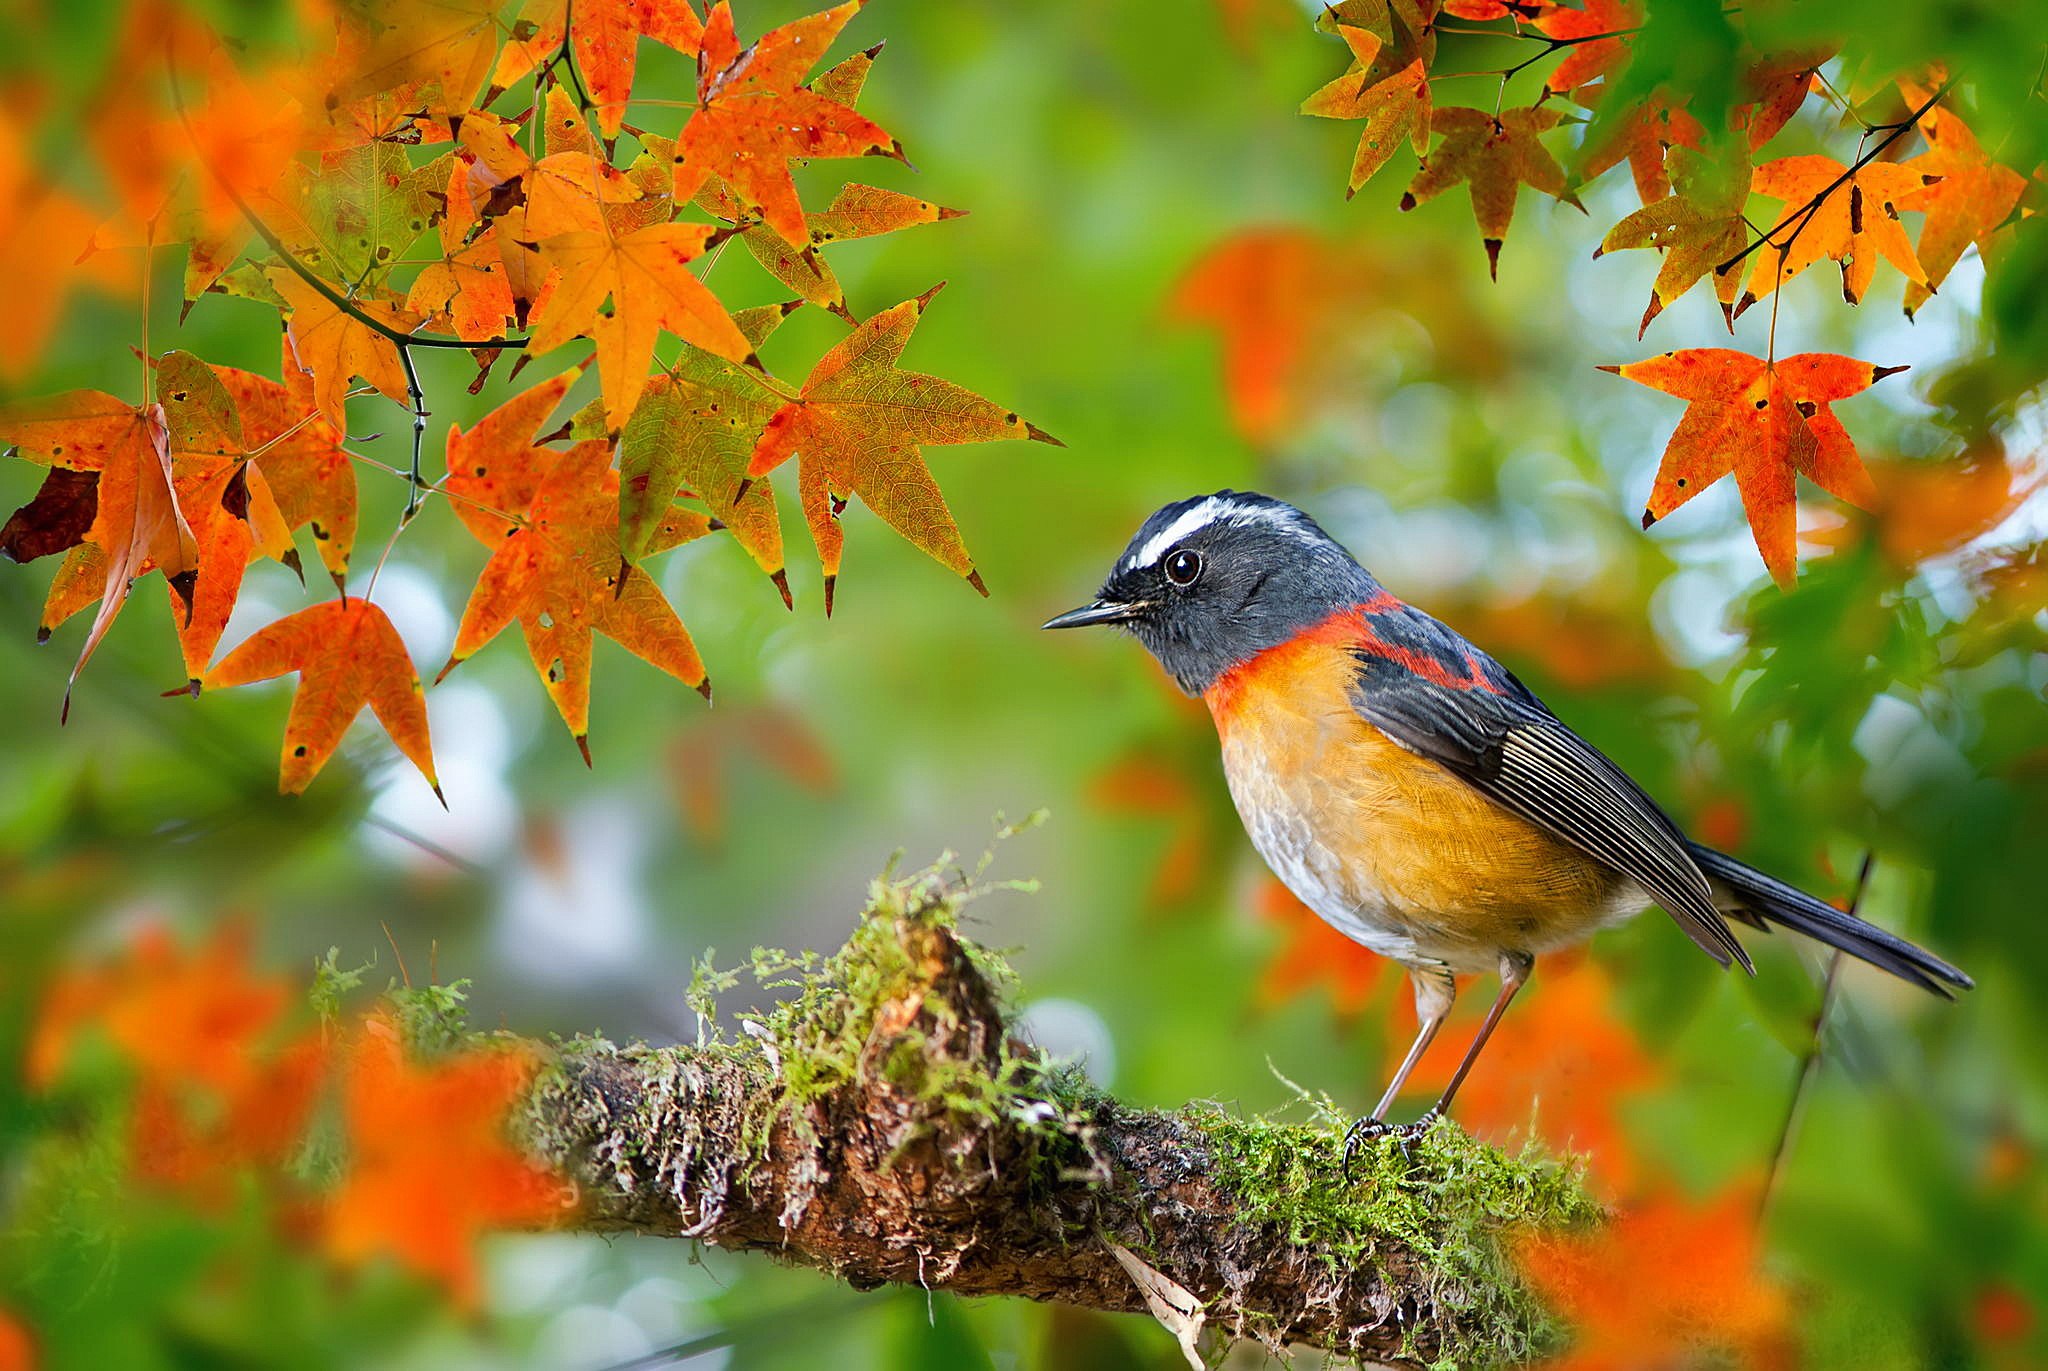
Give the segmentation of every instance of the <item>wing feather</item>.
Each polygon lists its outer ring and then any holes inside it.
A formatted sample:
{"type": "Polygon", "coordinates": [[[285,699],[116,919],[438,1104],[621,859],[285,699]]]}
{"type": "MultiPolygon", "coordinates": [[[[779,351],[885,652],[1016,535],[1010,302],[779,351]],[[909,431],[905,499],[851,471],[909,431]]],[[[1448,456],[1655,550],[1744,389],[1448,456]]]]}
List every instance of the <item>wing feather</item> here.
{"type": "Polygon", "coordinates": [[[1733,962],[1754,969],[1714,904],[1711,889],[1674,822],[1613,762],[1561,722],[1512,675],[1473,650],[1465,660],[1491,669],[1467,687],[1447,686],[1417,675],[1366,648],[1355,653],[1361,670],[1350,694],[1354,709],[1397,744],[1437,762],[1503,806],[1639,883],[1700,947],[1724,966],[1733,962]]]}

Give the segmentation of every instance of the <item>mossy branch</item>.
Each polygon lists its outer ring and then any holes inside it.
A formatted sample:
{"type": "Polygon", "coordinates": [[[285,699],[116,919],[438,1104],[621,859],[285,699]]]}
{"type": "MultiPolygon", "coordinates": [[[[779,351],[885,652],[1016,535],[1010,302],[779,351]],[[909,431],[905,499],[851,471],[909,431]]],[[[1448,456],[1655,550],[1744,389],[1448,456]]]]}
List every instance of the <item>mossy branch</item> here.
{"type": "Polygon", "coordinates": [[[898,1281],[970,1295],[1008,1295],[1159,1316],[1190,1346],[1199,1327],[1271,1343],[1307,1343],[1384,1362],[1478,1364],[1519,1360],[1543,1349],[1556,1330],[1497,1246],[1509,1226],[1564,1227],[1598,1219],[1571,1170],[1539,1156],[1510,1157],[1442,1124],[1404,1152],[1386,1139],[1343,1179],[1336,1111],[1319,1104],[1310,1124],[1239,1118],[1211,1104],[1166,1111],[1133,1108],[1092,1090],[1078,1073],[1053,1067],[1013,1034],[1000,1003],[1006,968],[958,934],[955,912],[976,890],[972,878],[935,869],[878,883],[848,945],[829,958],[756,952],[754,973],[787,996],[769,1013],[742,1017],[737,1036],[708,1031],[700,1045],[657,1048],[583,1040],[561,1047],[533,1088],[523,1122],[533,1150],[579,1183],[583,1227],[689,1238],[821,1269],[860,1289],[898,1281]]]}

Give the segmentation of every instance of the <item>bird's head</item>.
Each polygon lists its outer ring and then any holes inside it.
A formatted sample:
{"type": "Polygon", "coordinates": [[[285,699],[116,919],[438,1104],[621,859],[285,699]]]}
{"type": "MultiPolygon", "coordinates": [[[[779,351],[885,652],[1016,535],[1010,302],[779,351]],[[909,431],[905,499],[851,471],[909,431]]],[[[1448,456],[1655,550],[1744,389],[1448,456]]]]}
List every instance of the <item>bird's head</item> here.
{"type": "Polygon", "coordinates": [[[1287,503],[1260,494],[1227,490],[1166,505],[1145,520],[1109,573],[1093,602],[1046,622],[1048,629],[1104,624],[1122,626],[1134,634],[1188,693],[1201,693],[1223,672],[1379,590],[1372,577],[1307,515],[1287,503]]]}

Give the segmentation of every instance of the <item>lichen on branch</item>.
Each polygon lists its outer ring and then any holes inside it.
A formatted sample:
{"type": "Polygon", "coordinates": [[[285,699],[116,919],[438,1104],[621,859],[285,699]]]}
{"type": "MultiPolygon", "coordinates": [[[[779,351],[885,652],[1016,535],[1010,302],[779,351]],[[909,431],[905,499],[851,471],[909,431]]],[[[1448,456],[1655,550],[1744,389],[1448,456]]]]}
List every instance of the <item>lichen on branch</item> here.
{"type": "Polygon", "coordinates": [[[560,1047],[530,1093],[522,1124],[533,1151],[577,1180],[583,1227],[691,1238],[821,1269],[858,1288],[911,1282],[968,1295],[1009,1295],[1145,1313],[1148,1285],[1191,1295],[1188,1317],[1152,1310],[1191,1340],[1198,1326],[1275,1345],[1299,1342],[1384,1361],[1472,1365],[1522,1360],[1554,1342],[1558,1329],[1501,1252],[1500,1237],[1517,1226],[1556,1231],[1599,1219],[1572,1168],[1532,1152],[1510,1157],[1443,1123],[1405,1150],[1392,1138],[1370,1146],[1347,1180],[1339,1166],[1343,1119],[1327,1100],[1310,1097],[1307,1123],[1242,1117],[1207,1102],[1168,1112],[1130,1107],[1094,1089],[1077,1069],[1052,1062],[1018,1035],[1003,1009],[1008,967],[959,933],[959,909],[983,890],[976,873],[941,866],[877,881],[846,945],[830,956],[757,951],[747,972],[780,999],[726,1031],[709,1015],[710,999],[742,975],[700,969],[694,995],[707,1024],[698,1044],[658,1048],[584,1039],[560,1047]]]}

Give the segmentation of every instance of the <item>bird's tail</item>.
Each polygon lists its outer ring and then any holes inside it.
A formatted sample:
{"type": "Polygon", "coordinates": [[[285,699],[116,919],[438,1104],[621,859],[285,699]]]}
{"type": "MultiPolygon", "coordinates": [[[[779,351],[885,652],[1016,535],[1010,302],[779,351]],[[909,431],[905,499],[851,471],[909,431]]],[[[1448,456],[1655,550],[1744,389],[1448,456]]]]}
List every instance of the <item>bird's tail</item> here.
{"type": "Polygon", "coordinates": [[[1693,858],[1721,894],[1733,902],[1737,917],[1748,915],[1759,924],[1777,924],[1810,937],[1946,998],[1953,998],[1948,987],[1971,988],[1974,983],[1964,972],[1918,947],[1854,915],[1839,910],[1728,855],[1696,843],[1689,844],[1693,858]]]}

